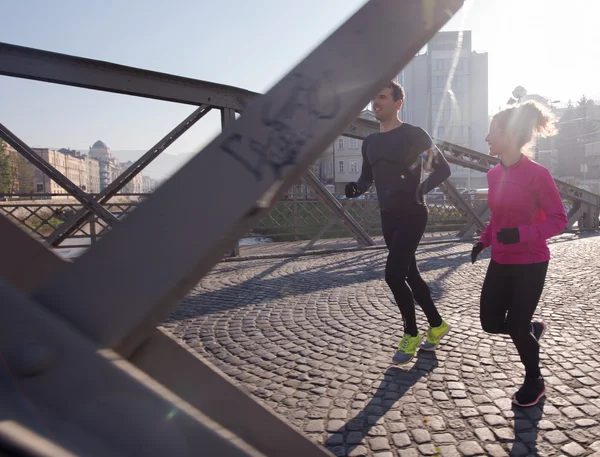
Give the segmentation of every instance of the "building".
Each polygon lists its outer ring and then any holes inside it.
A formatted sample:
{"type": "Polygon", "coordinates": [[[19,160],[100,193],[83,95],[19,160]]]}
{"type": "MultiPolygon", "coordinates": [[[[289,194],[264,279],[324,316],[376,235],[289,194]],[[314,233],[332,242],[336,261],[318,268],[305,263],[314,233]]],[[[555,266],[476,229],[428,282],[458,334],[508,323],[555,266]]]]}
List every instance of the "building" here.
{"type": "Polygon", "coordinates": [[[104,189],[118,177],[121,171],[118,159],[112,156],[110,149],[105,143],[99,140],[94,143],[94,145],[89,148],[89,157],[99,160],[100,182],[100,190],[104,189]]]}
{"type": "MultiPolygon", "coordinates": [[[[484,153],[488,153],[488,147],[485,141],[488,131],[489,122],[488,113],[488,53],[473,51],[471,45],[471,31],[456,31],[452,32],[438,32],[428,44],[426,52],[416,56],[397,77],[398,82],[404,86],[406,93],[406,98],[400,114],[403,121],[422,127],[435,139],[443,140],[484,153]]],[[[452,172],[451,180],[457,187],[472,188],[480,188],[487,187],[486,174],[451,164],[452,172]]]]}
{"type": "MultiPolygon", "coordinates": [[[[347,183],[355,181],[360,177],[362,166],[362,140],[341,136],[335,140],[312,166],[312,170],[323,183],[336,195],[345,195],[344,187],[347,183]]],[[[375,120],[372,112],[368,110],[364,110],[359,116],[371,120],[375,120]]],[[[297,189],[293,189],[295,193],[302,193],[306,192],[310,193],[310,189],[306,189],[300,185],[297,189]]]]}
{"type": "MultiPolygon", "coordinates": [[[[118,192],[124,194],[138,194],[143,193],[143,178],[141,173],[138,173],[133,179],[118,192]]],[[[134,162],[128,161],[120,164],[120,174],[126,171],[134,162]]]]}
{"type": "MultiPolygon", "coordinates": [[[[87,184],[87,179],[84,159],[80,156],[66,154],[58,150],[46,148],[33,148],[33,151],[49,164],[79,187],[83,189],[87,184]]],[[[30,164],[28,165],[33,168],[33,182],[35,193],[66,194],[67,192],[65,189],[47,176],[42,171],[30,164]]]]}
{"type": "Polygon", "coordinates": [[[157,186],[157,181],[151,177],[149,176],[142,176],[142,193],[151,193],[155,191],[157,186]]]}
{"type": "MultiPolygon", "coordinates": [[[[33,148],[34,152],[77,186],[89,194],[98,194],[117,178],[124,171],[132,165],[131,161],[120,164],[118,160],[111,155],[110,149],[102,141],[97,141],[89,150],[89,156],[78,151],[65,148],[57,150],[49,148],[33,148]]],[[[40,193],[67,194],[66,190],[50,179],[29,162],[24,162],[24,166],[14,170],[18,173],[19,189],[31,189],[31,192],[40,193]],[[25,178],[27,183],[22,182],[25,178]]],[[[144,177],[139,173],[119,193],[132,193],[139,194],[144,192],[144,177]]],[[[146,185],[154,191],[158,183],[150,178],[146,185]]]]}
{"type": "Polygon", "coordinates": [[[85,163],[87,180],[87,192],[91,194],[99,194],[101,190],[100,183],[100,163],[98,159],[92,158],[87,155],[83,155],[85,163]]]}
{"type": "Polygon", "coordinates": [[[57,151],[65,155],[65,176],[84,191],[88,192],[88,181],[87,170],[85,160],[79,151],[64,148],[57,151]]]}

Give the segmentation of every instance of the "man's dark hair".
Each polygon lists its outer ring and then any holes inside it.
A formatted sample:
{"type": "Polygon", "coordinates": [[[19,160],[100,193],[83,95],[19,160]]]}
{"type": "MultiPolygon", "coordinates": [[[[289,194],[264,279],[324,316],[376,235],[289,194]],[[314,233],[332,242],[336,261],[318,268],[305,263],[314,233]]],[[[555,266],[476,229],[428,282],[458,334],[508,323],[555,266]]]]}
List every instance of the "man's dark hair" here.
{"type": "Polygon", "coordinates": [[[397,82],[393,80],[389,82],[388,88],[392,89],[393,97],[394,101],[403,100],[404,100],[405,96],[405,92],[402,86],[397,82]]]}

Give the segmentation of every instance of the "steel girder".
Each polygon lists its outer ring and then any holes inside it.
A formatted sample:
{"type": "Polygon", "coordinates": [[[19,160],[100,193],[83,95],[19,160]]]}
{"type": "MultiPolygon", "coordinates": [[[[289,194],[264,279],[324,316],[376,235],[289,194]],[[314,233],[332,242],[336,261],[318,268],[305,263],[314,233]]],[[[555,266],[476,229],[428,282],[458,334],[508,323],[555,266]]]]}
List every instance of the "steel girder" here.
{"type": "MultiPolygon", "coordinates": [[[[308,440],[239,390],[206,362],[201,363],[195,354],[158,331],[156,327],[223,254],[305,173],[310,165],[387,81],[392,78],[462,5],[462,0],[406,0],[400,9],[396,0],[371,0],[261,98],[249,102],[241,118],[234,122],[99,242],[72,263],[58,262],[48,250],[43,255],[56,266],[40,270],[27,284],[17,282],[0,281],[0,301],[6,304],[0,324],[0,349],[8,369],[36,414],[31,415],[20,400],[10,402],[13,385],[0,380],[1,416],[20,422],[21,426],[0,426],[0,446],[9,439],[16,448],[40,456],[45,450],[33,449],[36,439],[24,440],[24,434],[42,436],[71,454],[99,455],[316,456],[332,455],[308,440]],[[209,193],[219,186],[219,205],[204,199],[184,200],[191,193],[209,193]],[[195,178],[202,173],[206,179],[199,183],[195,178]]],[[[0,232],[13,235],[13,243],[26,243],[28,251],[47,248],[2,221],[0,232]]]]}

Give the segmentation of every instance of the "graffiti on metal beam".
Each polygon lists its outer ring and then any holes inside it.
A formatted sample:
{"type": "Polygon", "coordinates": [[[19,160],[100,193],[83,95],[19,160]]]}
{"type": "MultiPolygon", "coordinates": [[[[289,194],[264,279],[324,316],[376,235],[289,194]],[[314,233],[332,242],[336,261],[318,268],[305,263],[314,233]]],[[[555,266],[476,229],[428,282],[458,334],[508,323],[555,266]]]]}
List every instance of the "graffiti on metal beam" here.
{"type": "Polygon", "coordinates": [[[341,98],[335,88],[330,82],[327,73],[321,79],[315,79],[300,73],[296,73],[294,86],[279,109],[274,111],[272,102],[267,103],[262,107],[261,124],[269,129],[266,139],[262,141],[235,133],[227,137],[221,144],[221,149],[232,157],[253,174],[257,181],[262,181],[264,177],[265,167],[270,168],[276,178],[280,178],[284,169],[295,164],[304,147],[314,136],[316,121],[335,118],[341,109],[341,98]],[[255,156],[253,161],[249,160],[239,151],[248,149],[242,146],[248,146],[255,156]]]}

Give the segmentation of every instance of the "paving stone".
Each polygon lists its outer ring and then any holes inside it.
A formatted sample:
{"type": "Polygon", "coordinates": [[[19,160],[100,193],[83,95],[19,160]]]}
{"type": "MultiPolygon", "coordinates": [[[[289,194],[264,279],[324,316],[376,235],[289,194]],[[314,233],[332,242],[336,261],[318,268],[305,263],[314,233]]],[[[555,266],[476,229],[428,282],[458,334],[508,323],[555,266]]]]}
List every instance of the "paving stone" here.
{"type": "Polygon", "coordinates": [[[411,440],[410,436],[406,433],[397,433],[393,435],[392,436],[392,440],[395,446],[399,448],[405,447],[410,445],[412,441],[411,440]]]}
{"type": "Polygon", "coordinates": [[[310,420],[307,424],[305,428],[306,433],[307,432],[323,432],[325,428],[324,425],[324,421],[322,420],[310,420]]]}
{"type": "Polygon", "coordinates": [[[495,429],[493,431],[497,438],[502,441],[512,441],[514,438],[514,432],[512,428],[504,427],[505,428],[495,429]]]}
{"type": "Polygon", "coordinates": [[[436,448],[433,444],[429,443],[427,444],[422,444],[418,446],[418,450],[420,454],[426,456],[439,454],[436,448]]]}
{"type": "Polygon", "coordinates": [[[425,443],[427,443],[431,441],[431,436],[429,432],[425,429],[417,429],[415,430],[411,430],[411,432],[416,443],[420,444],[425,443]]]}
{"type": "Polygon", "coordinates": [[[440,391],[433,391],[432,394],[433,398],[438,401],[444,401],[449,399],[448,394],[447,396],[446,392],[440,391]]]}
{"type": "Polygon", "coordinates": [[[448,433],[444,433],[442,434],[434,434],[432,435],[433,441],[434,443],[439,444],[452,444],[456,443],[456,440],[452,434],[448,433]]]}
{"type": "Polygon", "coordinates": [[[488,455],[492,457],[508,457],[509,455],[501,445],[497,444],[486,444],[484,447],[487,454],[488,455]]]}
{"type": "Polygon", "coordinates": [[[369,444],[370,448],[374,451],[389,450],[390,448],[390,443],[389,443],[387,438],[379,437],[375,438],[369,439],[369,444]]]}
{"type": "Polygon", "coordinates": [[[438,448],[440,453],[442,457],[461,457],[461,455],[457,448],[454,446],[439,446],[438,448]]]}
{"type": "Polygon", "coordinates": [[[548,420],[541,420],[538,424],[538,428],[541,430],[551,430],[556,429],[556,425],[552,422],[548,420]]]}
{"type": "Polygon", "coordinates": [[[507,420],[503,417],[498,415],[484,415],[484,419],[489,425],[494,426],[501,426],[506,425],[508,424],[507,420]]]}
{"type": "Polygon", "coordinates": [[[374,426],[369,429],[368,435],[371,436],[385,436],[387,435],[387,431],[385,427],[383,426],[374,426]]]}
{"type": "Polygon", "coordinates": [[[465,456],[474,456],[479,455],[484,453],[484,452],[480,445],[475,441],[466,441],[458,445],[459,451],[465,456]]]}
{"type": "Polygon", "coordinates": [[[568,440],[568,438],[563,432],[559,430],[554,430],[556,431],[551,431],[544,434],[544,438],[551,443],[555,445],[563,443],[568,440]]]}
{"type": "Polygon", "coordinates": [[[576,418],[583,417],[584,413],[576,407],[571,406],[563,409],[562,408],[562,413],[567,417],[570,419],[574,419],[576,418]]]}
{"type": "Polygon", "coordinates": [[[327,431],[332,432],[338,431],[343,431],[343,428],[344,430],[346,424],[345,421],[339,420],[329,420],[327,424],[327,431]]]}
{"type": "Polygon", "coordinates": [[[586,450],[581,446],[578,443],[572,442],[562,447],[561,446],[561,450],[568,455],[574,457],[580,456],[585,454],[586,450]]]}
{"type": "Polygon", "coordinates": [[[474,430],[474,431],[476,435],[480,441],[495,441],[495,437],[493,432],[489,429],[484,427],[485,428],[478,428],[474,430]]]}
{"type": "Polygon", "coordinates": [[[592,419],[579,419],[575,421],[575,424],[579,427],[590,427],[598,424],[598,422],[596,420],[592,419]]]}
{"type": "Polygon", "coordinates": [[[407,428],[405,424],[399,423],[386,423],[386,428],[392,433],[402,432],[407,430],[407,428]]]}

